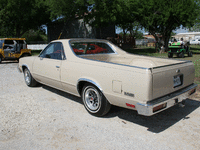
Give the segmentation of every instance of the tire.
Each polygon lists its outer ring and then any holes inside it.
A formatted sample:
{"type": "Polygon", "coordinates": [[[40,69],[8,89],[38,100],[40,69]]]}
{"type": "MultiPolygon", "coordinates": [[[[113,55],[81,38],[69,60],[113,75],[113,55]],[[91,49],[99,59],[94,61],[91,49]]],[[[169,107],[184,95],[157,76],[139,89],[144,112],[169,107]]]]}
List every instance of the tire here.
{"type": "Polygon", "coordinates": [[[99,117],[104,115],[108,113],[111,107],[111,105],[107,100],[103,94],[102,92],[93,85],[89,84],[85,84],[87,85],[84,85],[82,92],[82,99],[85,109],[91,114],[95,116],[97,116],[99,117]]]}
{"type": "Polygon", "coordinates": [[[179,57],[182,58],[184,58],[184,53],[182,51],[180,54],[179,52],[179,57]]]}
{"type": "Polygon", "coordinates": [[[0,64],[2,62],[2,58],[0,56],[0,64]]]}
{"type": "Polygon", "coordinates": [[[190,50],[188,53],[188,57],[192,57],[193,55],[193,54],[190,50]]]}
{"type": "Polygon", "coordinates": [[[172,58],[173,57],[173,53],[168,53],[168,58],[172,58]]]}
{"type": "Polygon", "coordinates": [[[23,72],[24,72],[24,76],[25,82],[27,85],[27,86],[32,87],[36,86],[38,83],[32,76],[30,72],[26,67],[23,72]]]}

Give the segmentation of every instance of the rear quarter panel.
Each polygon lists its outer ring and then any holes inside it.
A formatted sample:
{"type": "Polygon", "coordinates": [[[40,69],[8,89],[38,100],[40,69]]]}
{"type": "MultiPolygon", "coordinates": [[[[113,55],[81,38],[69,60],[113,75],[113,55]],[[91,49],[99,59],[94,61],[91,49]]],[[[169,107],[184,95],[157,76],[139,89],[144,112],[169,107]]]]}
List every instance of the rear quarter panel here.
{"type": "Polygon", "coordinates": [[[61,75],[61,82],[65,85],[69,87],[72,93],[76,90],[76,86],[79,79],[86,79],[90,80],[94,82],[100,86],[105,96],[111,104],[126,107],[125,104],[127,102],[134,104],[137,102],[144,102],[150,100],[152,97],[152,75],[150,70],[136,68],[128,66],[119,65],[108,63],[85,59],[76,57],[78,58],[75,60],[67,60],[62,62],[61,75]],[[135,94],[133,97],[125,95],[125,91],[127,93],[135,94]]]}

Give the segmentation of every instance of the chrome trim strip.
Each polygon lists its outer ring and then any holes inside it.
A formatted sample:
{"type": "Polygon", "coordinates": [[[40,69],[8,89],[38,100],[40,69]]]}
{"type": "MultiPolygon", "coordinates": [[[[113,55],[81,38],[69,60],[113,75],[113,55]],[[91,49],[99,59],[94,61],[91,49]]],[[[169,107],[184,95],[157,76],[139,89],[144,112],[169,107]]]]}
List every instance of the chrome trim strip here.
{"type": "Polygon", "coordinates": [[[77,82],[77,89],[78,93],[80,93],[81,94],[78,88],[79,87],[79,83],[82,81],[85,81],[93,84],[94,85],[103,93],[103,91],[101,87],[99,86],[100,85],[95,82],[89,79],[84,78],[80,78],[77,82]]]}
{"type": "MultiPolygon", "coordinates": [[[[29,65],[23,64],[22,64],[22,68],[24,65],[27,69],[28,67],[29,72],[30,70],[28,66],[29,65]]],[[[23,70],[22,69],[22,71],[23,71],[23,70]]]]}
{"type": "Polygon", "coordinates": [[[161,66],[155,67],[152,68],[155,69],[165,67],[177,65],[182,64],[188,63],[193,61],[186,61],[184,62],[173,64],[161,66]]]}
{"type": "Polygon", "coordinates": [[[183,89],[176,92],[160,98],[156,99],[145,104],[139,103],[136,104],[136,108],[138,113],[139,114],[147,116],[150,116],[160,112],[173,106],[177,104],[176,102],[175,104],[175,99],[177,99],[179,103],[186,99],[190,96],[189,93],[192,89],[196,89],[197,85],[195,84],[193,84],[183,89]],[[162,104],[165,104],[166,102],[167,106],[167,107],[155,112],[153,112],[153,108],[162,104]]]}
{"type": "Polygon", "coordinates": [[[123,66],[136,68],[141,69],[150,70],[153,68],[147,68],[135,66],[125,65],[126,64],[121,64],[110,62],[103,61],[90,59],[86,58],[84,58],[80,57],[80,58],[88,60],[100,62],[113,64],[123,66]]]}

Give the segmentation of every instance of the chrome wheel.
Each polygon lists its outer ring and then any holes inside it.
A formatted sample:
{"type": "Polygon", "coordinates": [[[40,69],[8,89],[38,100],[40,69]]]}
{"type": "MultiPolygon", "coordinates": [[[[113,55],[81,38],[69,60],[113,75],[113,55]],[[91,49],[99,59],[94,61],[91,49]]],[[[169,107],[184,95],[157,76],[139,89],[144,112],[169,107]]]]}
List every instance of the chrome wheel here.
{"type": "Polygon", "coordinates": [[[37,81],[33,78],[30,72],[26,67],[23,72],[24,72],[24,75],[25,83],[28,85],[26,86],[33,87],[37,85],[37,81]]]}
{"type": "Polygon", "coordinates": [[[31,79],[30,72],[26,69],[24,73],[25,81],[27,85],[30,85],[31,81],[31,79]]]}
{"type": "Polygon", "coordinates": [[[108,113],[110,109],[111,105],[110,104],[107,100],[102,92],[95,86],[91,84],[85,84],[82,90],[82,99],[84,106],[89,113],[95,116],[102,116],[108,113]]]}
{"type": "Polygon", "coordinates": [[[90,110],[94,111],[98,110],[99,107],[101,103],[100,98],[98,91],[96,91],[96,90],[92,88],[88,88],[85,92],[85,101],[87,106],[90,110]]]}

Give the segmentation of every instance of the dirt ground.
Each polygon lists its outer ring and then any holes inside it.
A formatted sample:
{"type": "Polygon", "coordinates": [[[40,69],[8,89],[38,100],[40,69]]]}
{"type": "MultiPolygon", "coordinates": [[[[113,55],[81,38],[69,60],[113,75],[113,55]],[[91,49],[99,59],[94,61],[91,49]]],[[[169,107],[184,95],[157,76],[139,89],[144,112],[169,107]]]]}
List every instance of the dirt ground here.
{"type": "Polygon", "coordinates": [[[13,62],[3,62],[0,66],[0,150],[26,150],[30,149],[35,150],[67,149],[80,150],[88,150],[92,149],[99,150],[143,149],[164,150],[178,149],[185,150],[200,150],[200,90],[189,99],[186,100],[186,106],[184,107],[175,106],[165,111],[150,117],[140,116],[134,111],[113,106],[109,114],[104,117],[95,117],[88,114],[83,105],[80,98],[43,85],[33,88],[27,87],[24,81],[23,74],[18,72],[17,67],[18,64],[13,62]]]}

